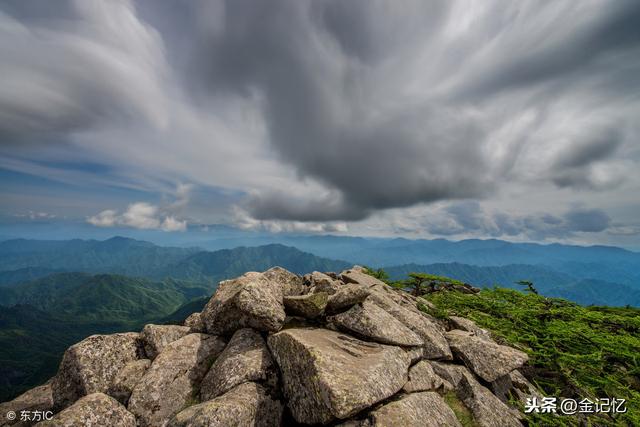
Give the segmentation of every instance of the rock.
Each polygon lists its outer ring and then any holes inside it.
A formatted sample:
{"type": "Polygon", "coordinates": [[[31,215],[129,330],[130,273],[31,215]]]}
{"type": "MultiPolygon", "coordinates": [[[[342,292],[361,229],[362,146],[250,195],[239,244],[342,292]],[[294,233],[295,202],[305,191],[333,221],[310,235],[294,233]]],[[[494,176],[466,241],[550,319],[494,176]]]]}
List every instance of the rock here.
{"type": "Polygon", "coordinates": [[[218,357],[203,380],[200,389],[201,401],[210,400],[226,392],[232,388],[242,383],[252,381],[265,381],[275,376],[273,361],[265,342],[259,333],[251,329],[239,329],[233,336],[224,350],[218,357]]]}
{"type": "Polygon", "coordinates": [[[543,397],[533,384],[530,383],[517,369],[489,384],[491,391],[503,402],[508,402],[510,396],[513,396],[524,404],[526,404],[528,398],[536,397],[541,402],[543,397]]]}
{"type": "Polygon", "coordinates": [[[424,353],[424,348],[422,347],[408,347],[410,348],[405,348],[405,350],[411,361],[411,364],[414,364],[423,359],[424,353]]]}
{"type": "Polygon", "coordinates": [[[303,279],[299,276],[281,267],[276,266],[264,272],[263,275],[268,279],[279,284],[282,290],[284,296],[303,295],[308,289],[308,287],[304,285],[303,279]]]}
{"type": "Polygon", "coordinates": [[[162,325],[146,324],[141,333],[141,337],[143,341],[146,355],[150,359],[154,359],[162,350],[168,344],[190,333],[190,328],[186,326],[168,325],[162,325]]]}
{"type": "Polygon", "coordinates": [[[307,281],[310,285],[312,293],[324,292],[330,295],[336,293],[341,286],[341,282],[333,278],[326,274],[315,271],[310,274],[304,276],[305,281],[307,281]]]}
{"type": "Polygon", "coordinates": [[[117,374],[127,363],[142,358],[144,353],[139,333],[120,333],[109,335],[93,335],[68,348],[65,352],[59,369],[51,384],[54,406],[58,410],[65,408],[83,396],[98,392],[106,392],[117,374]]]}
{"type": "Polygon", "coordinates": [[[447,341],[440,326],[419,313],[406,308],[398,304],[391,299],[383,296],[377,293],[372,293],[370,297],[371,301],[382,308],[419,336],[423,341],[424,351],[423,358],[430,359],[436,359],[451,360],[453,357],[447,341]]]}
{"type": "Polygon", "coordinates": [[[307,318],[315,318],[324,312],[328,299],[328,294],[324,292],[317,292],[317,293],[295,296],[285,296],[283,300],[286,312],[289,314],[300,316],[307,318]]]}
{"type": "Polygon", "coordinates": [[[332,295],[329,298],[326,309],[326,313],[336,313],[342,311],[362,302],[368,297],[370,293],[364,286],[357,284],[348,284],[342,286],[332,295]]]}
{"type": "Polygon", "coordinates": [[[0,404],[0,426],[6,426],[20,423],[19,414],[23,411],[50,411],[53,406],[53,401],[50,383],[45,385],[39,386],[27,391],[11,401],[0,404]],[[5,415],[11,411],[19,415],[16,420],[8,420],[5,415]]]}
{"type": "Polygon", "coordinates": [[[75,403],[54,416],[52,420],[38,423],[38,426],[45,427],[102,427],[106,426],[121,427],[136,427],[136,418],[122,405],[113,398],[102,393],[92,393],[80,399],[75,403]]]}
{"type": "Polygon", "coordinates": [[[492,382],[514,370],[521,367],[528,360],[528,356],[524,353],[511,347],[499,345],[492,341],[477,337],[473,333],[459,330],[453,330],[446,333],[446,337],[455,355],[461,360],[477,375],[488,382],[492,382]]]}
{"type": "Polygon", "coordinates": [[[403,390],[408,393],[436,390],[444,385],[444,380],[434,372],[434,370],[430,363],[426,361],[421,361],[409,368],[409,381],[404,385],[403,390]]]}
{"type": "Polygon", "coordinates": [[[457,392],[458,396],[472,413],[475,421],[481,427],[519,427],[523,425],[518,418],[523,416],[518,412],[510,408],[476,380],[469,374],[463,375],[458,385],[457,392]]]}
{"type": "Polygon", "coordinates": [[[309,424],[326,424],[336,419],[345,419],[374,404],[395,394],[406,383],[409,358],[401,348],[366,342],[330,330],[315,328],[287,329],[268,337],[268,345],[281,371],[284,394],[288,400],[288,406],[296,421],[309,424]]]}
{"type": "Polygon", "coordinates": [[[350,269],[340,273],[339,277],[343,282],[348,283],[353,283],[363,285],[367,287],[378,285],[387,286],[385,283],[374,277],[364,273],[365,269],[359,266],[355,266],[350,269]]]}
{"type": "Polygon", "coordinates": [[[386,404],[370,413],[369,418],[374,426],[387,427],[403,426],[404,427],[462,427],[451,408],[446,403],[440,395],[434,392],[422,392],[406,395],[397,400],[386,404]]]}
{"type": "Polygon", "coordinates": [[[140,427],[152,427],[161,426],[164,422],[182,409],[192,398],[211,363],[223,350],[226,344],[219,337],[196,333],[187,335],[167,345],[152,363],[150,367],[134,389],[129,400],[128,408],[137,418],[140,427]]]}
{"type": "Polygon", "coordinates": [[[205,326],[202,320],[200,312],[195,312],[190,315],[184,322],[184,326],[189,327],[191,333],[201,333],[205,332],[205,326]]]}
{"type": "Polygon", "coordinates": [[[263,388],[255,383],[249,382],[239,385],[220,397],[190,407],[180,412],[169,421],[168,427],[230,426],[280,427],[283,408],[279,401],[271,399],[263,388]]]}
{"type": "Polygon", "coordinates": [[[215,294],[209,301],[202,312],[201,316],[207,331],[212,334],[223,335],[232,333],[238,329],[249,327],[262,331],[276,332],[282,328],[285,317],[283,302],[283,286],[268,277],[276,277],[287,276],[280,269],[268,275],[260,273],[250,272],[238,278],[221,282],[215,294]]]}
{"type": "Polygon", "coordinates": [[[465,366],[450,364],[452,363],[444,363],[432,361],[430,363],[435,373],[442,378],[447,382],[454,388],[458,387],[460,382],[464,376],[468,376],[472,377],[471,373],[465,366]]]}
{"type": "Polygon", "coordinates": [[[473,334],[479,338],[491,341],[491,337],[489,331],[481,328],[473,321],[465,318],[454,316],[450,316],[449,321],[452,326],[452,329],[457,329],[473,333],[473,334]]]}
{"type": "Polygon", "coordinates": [[[140,359],[126,364],[122,370],[117,374],[108,390],[108,394],[126,406],[132,392],[136,385],[144,375],[151,364],[151,360],[147,359],[140,359]]]}
{"type": "Polygon", "coordinates": [[[354,306],[347,311],[333,316],[328,320],[336,325],[340,328],[356,333],[358,336],[385,344],[408,346],[422,346],[425,342],[417,335],[395,318],[377,305],[366,300],[362,303],[354,306]]]}

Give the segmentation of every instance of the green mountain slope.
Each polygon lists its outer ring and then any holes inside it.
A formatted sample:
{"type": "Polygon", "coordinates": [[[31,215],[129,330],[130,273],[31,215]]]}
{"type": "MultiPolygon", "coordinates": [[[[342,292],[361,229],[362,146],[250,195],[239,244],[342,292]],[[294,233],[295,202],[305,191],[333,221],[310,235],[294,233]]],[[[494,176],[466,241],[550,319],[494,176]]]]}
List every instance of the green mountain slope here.
{"type": "Polygon", "coordinates": [[[58,273],[30,282],[6,288],[0,288],[0,304],[6,306],[21,304],[27,304],[52,314],[59,318],[66,318],[78,321],[137,322],[149,319],[156,319],[172,312],[186,302],[194,298],[209,295],[212,291],[212,287],[173,280],[166,280],[162,282],[153,282],[146,279],[104,274],[98,275],[91,275],[84,273],[58,273]]]}
{"type": "Polygon", "coordinates": [[[177,264],[167,267],[164,271],[163,275],[184,279],[201,281],[206,280],[215,282],[240,275],[248,271],[263,271],[277,265],[298,274],[304,274],[315,270],[320,271],[340,271],[351,266],[349,263],[320,257],[301,251],[295,248],[277,244],[255,247],[242,247],[211,252],[203,251],[190,256],[177,264]]]}
{"type": "Polygon", "coordinates": [[[590,415],[588,421],[577,417],[541,415],[530,416],[530,425],[551,426],[565,425],[570,426],[584,425],[603,426],[640,426],[640,314],[640,310],[632,308],[585,307],[560,299],[549,298],[502,288],[483,289],[479,294],[472,295],[455,292],[441,292],[425,296],[438,307],[430,313],[442,317],[460,315],[476,321],[480,326],[491,330],[497,339],[526,351],[530,357],[530,369],[524,373],[534,380],[543,391],[545,396],[581,399],[613,398],[626,399],[627,413],[618,415],[615,419],[606,416],[590,415]]]}

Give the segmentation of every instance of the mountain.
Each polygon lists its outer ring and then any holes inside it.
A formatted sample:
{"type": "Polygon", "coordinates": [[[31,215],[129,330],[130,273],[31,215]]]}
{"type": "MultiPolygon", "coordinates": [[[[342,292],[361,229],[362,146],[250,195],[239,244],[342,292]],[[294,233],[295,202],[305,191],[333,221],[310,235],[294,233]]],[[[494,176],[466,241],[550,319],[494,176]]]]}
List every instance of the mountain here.
{"type": "Polygon", "coordinates": [[[499,266],[479,266],[457,263],[439,263],[426,265],[409,264],[384,268],[392,280],[400,280],[406,278],[410,272],[421,272],[450,277],[476,286],[485,287],[497,286],[514,289],[523,289],[515,283],[520,280],[525,280],[533,282],[537,290],[545,296],[564,298],[584,305],[631,306],[640,307],[640,288],[636,288],[619,283],[594,279],[583,279],[555,271],[548,267],[523,264],[518,264],[499,266]]]}
{"type": "Polygon", "coordinates": [[[192,255],[174,265],[168,266],[164,271],[163,275],[182,279],[201,281],[206,280],[217,282],[223,279],[237,276],[246,271],[263,271],[277,265],[297,274],[303,274],[314,271],[340,271],[351,266],[346,262],[323,258],[301,251],[295,248],[277,244],[255,247],[242,247],[211,252],[202,251],[192,255]]]}
{"type": "Polygon", "coordinates": [[[60,270],[42,267],[27,267],[19,269],[4,271],[0,271],[0,286],[8,286],[41,278],[53,273],[60,272],[62,271],[60,270]]]}
{"type": "Polygon", "coordinates": [[[240,242],[246,246],[261,245],[267,242],[275,242],[295,247],[303,251],[324,257],[345,260],[351,263],[381,267],[387,267],[405,264],[414,264],[423,265],[445,263],[457,263],[480,266],[503,266],[515,264],[536,265],[577,278],[605,280],[640,288],[640,253],[609,246],[585,246],[554,244],[516,243],[493,239],[470,239],[458,241],[451,241],[444,239],[419,239],[413,240],[402,238],[393,239],[340,236],[258,236],[252,240],[248,238],[230,238],[198,243],[208,249],[215,249],[240,242]]]}
{"type": "Polygon", "coordinates": [[[34,281],[0,289],[0,304],[6,306],[26,304],[51,313],[59,317],[69,318],[79,321],[139,322],[167,315],[189,300],[211,294],[213,287],[170,279],[160,282],[154,282],[147,279],[128,277],[110,274],[91,275],[86,273],[57,273],[34,281]]]}
{"type": "Polygon", "coordinates": [[[87,240],[78,240],[48,241],[17,239],[0,242],[0,271],[14,270],[32,267],[54,269],[68,271],[78,271],[96,273],[114,273],[135,276],[150,277],[170,264],[176,263],[200,250],[196,248],[159,247],[151,243],[122,237],[114,237],[105,241],[87,240]]]}

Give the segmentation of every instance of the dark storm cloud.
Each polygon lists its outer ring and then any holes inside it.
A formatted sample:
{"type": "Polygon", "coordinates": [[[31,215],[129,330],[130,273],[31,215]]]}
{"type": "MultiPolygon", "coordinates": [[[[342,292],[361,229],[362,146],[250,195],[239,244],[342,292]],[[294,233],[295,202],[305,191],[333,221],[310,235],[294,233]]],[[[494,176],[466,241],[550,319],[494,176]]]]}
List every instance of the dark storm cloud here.
{"type": "MultiPolygon", "coordinates": [[[[504,177],[499,171],[514,170],[515,156],[495,158],[494,131],[510,119],[504,111],[521,109],[508,99],[497,105],[487,105],[486,95],[548,83],[547,93],[557,86],[557,80],[570,74],[575,81],[592,76],[592,68],[581,75],[581,68],[622,51],[637,48],[640,31],[633,24],[640,12],[637,1],[619,2],[602,11],[571,3],[547,6],[551,11],[539,12],[538,2],[509,6],[502,15],[496,2],[478,25],[478,38],[457,39],[450,34],[467,11],[450,2],[411,2],[329,1],[307,2],[284,0],[269,2],[238,0],[223,2],[224,24],[208,31],[201,43],[196,67],[213,97],[232,94],[261,101],[271,144],[283,161],[294,166],[301,177],[312,179],[338,195],[327,204],[311,193],[299,200],[286,192],[264,191],[247,204],[251,215],[260,219],[349,220],[364,218],[376,210],[456,198],[480,198],[491,194],[504,177]],[[425,80],[415,80],[425,95],[415,94],[405,84],[405,72],[417,63],[425,67],[425,80]],[[533,14],[535,23],[509,38],[509,21],[533,14]],[[577,22],[566,28],[561,23],[575,15],[577,22]],[[539,39],[550,29],[555,29],[543,43],[539,39]],[[449,94],[435,90],[449,85],[449,94]],[[481,47],[490,52],[483,60],[481,47]]],[[[567,147],[544,173],[555,185],[596,189],[619,183],[612,179],[603,184],[595,182],[589,165],[614,154],[623,140],[616,130],[594,138],[587,127],[584,135],[571,136],[563,142],[567,147]]],[[[534,106],[548,122],[555,120],[549,106],[557,97],[557,93],[548,93],[526,101],[527,108],[534,106]]],[[[566,87],[561,90],[570,97],[583,94],[581,87],[566,87]]],[[[605,124],[610,129],[623,123],[615,117],[605,124]]]]}
{"type": "Polygon", "coordinates": [[[52,135],[62,135],[123,119],[141,120],[147,123],[160,123],[163,119],[163,98],[159,85],[164,68],[161,43],[156,33],[136,20],[134,7],[123,0],[104,3],[94,1],[78,2],[68,1],[52,2],[28,2],[8,1],[0,6],[0,73],[2,80],[0,91],[0,134],[2,143],[42,140],[51,141],[52,135]]]}

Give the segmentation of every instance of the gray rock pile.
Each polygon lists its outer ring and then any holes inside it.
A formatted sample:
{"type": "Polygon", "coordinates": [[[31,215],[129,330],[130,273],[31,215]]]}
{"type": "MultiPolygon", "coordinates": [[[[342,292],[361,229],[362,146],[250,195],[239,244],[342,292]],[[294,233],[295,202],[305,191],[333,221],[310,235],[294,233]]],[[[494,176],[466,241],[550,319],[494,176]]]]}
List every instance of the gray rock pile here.
{"type": "Polygon", "coordinates": [[[356,267],[338,274],[317,272],[301,277],[277,267],[262,273],[250,272],[232,280],[223,281],[202,312],[191,315],[182,325],[146,325],[142,332],[91,336],[67,349],[57,374],[50,382],[0,406],[0,413],[25,409],[52,410],[55,416],[43,426],[94,426],[155,427],[328,425],[335,426],[461,426],[450,404],[453,400],[467,408],[478,426],[521,426],[522,415],[507,402],[527,398],[537,391],[518,370],[528,360],[524,352],[495,343],[489,333],[465,318],[435,319],[418,308],[431,303],[392,288],[356,267]]]}

